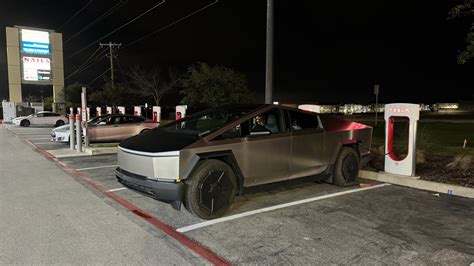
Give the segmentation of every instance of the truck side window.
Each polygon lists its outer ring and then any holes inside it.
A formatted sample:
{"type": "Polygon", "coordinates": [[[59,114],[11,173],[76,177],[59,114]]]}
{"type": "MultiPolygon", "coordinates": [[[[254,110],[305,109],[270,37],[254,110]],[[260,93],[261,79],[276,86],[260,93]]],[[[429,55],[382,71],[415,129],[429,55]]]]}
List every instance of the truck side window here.
{"type": "Polygon", "coordinates": [[[233,128],[223,133],[217,137],[212,140],[221,140],[228,139],[239,138],[243,136],[242,131],[242,127],[240,123],[233,128]]]}
{"type": "Polygon", "coordinates": [[[316,114],[307,113],[295,111],[287,111],[289,112],[290,120],[290,126],[293,131],[299,130],[316,128],[320,128],[319,122],[316,114]]]}

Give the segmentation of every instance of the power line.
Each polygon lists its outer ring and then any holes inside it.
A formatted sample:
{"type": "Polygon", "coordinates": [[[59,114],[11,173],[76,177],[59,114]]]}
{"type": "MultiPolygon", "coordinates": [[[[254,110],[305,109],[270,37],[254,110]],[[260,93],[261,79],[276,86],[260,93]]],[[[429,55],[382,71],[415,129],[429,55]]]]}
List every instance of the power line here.
{"type": "Polygon", "coordinates": [[[162,0],[162,1],[136,17],[129,21],[112,31],[96,40],[92,42],[88,45],[77,51],[76,52],[65,59],[66,60],[73,57],[78,54],[81,53],[98,42],[99,42],[110,36],[116,32],[127,26],[142,17],[155,9],[166,2],[166,0],[162,0]]]}
{"type": "Polygon", "coordinates": [[[61,29],[67,24],[71,21],[77,16],[91,4],[92,4],[93,0],[91,0],[87,3],[81,8],[72,16],[67,20],[60,26],[57,29],[58,32],[61,29]]]}
{"type": "Polygon", "coordinates": [[[65,80],[68,79],[73,76],[77,74],[79,74],[83,72],[93,66],[100,62],[104,57],[100,57],[103,56],[106,52],[106,50],[105,50],[101,52],[95,57],[95,58],[90,61],[88,65],[86,65],[83,67],[79,69],[78,69],[72,73],[68,75],[65,79],[65,80]]]}
{"type": "Polygon", "coordinates": [[[128,2],[128,1],[121,0],[121,1],[116,4],[101,15],[91,22],[85,26],[80,30],[66,40],[65,39],[64,44],[68,43],[70,41],[82,33],[102,20],[106,18],[118,10],[128,2]]]}
{"type": "Polygon", "coordinates": [[[121,65],[119,58],[117,56],[117,64],[119,68],[120,72],[124,78],[125,84],[128,85],[126,86],[130,88],[130,85],[127,79],[127,75],[124,72],[121,65]]]}
{"type": "Polygon", "coordinates": [[[101,74],[92,80],[88,83],[85,85],[87,86],[91,84],[104,75],[110,70],[110,67],[107,69],[101,74]]]}
{"type": "Polygon", "coordinates": [[[91,56],[82,63],[76,70],[69,74],[65,77],[65,80],[72,76],[80,71],[81,71],[82,68],[88,64],[86,63],[90,63],[89,62],[100,49],[102,47],[98,47],[91,55],[91,56]]]}
{"type": "Polygon", "coordinates": [[[134,41],[123,46],[122,49],[133,45],[145,39],[162,31],[186,19],[204,10],[217,3],[218,3],[219,0],[215,0],[214,2],[203,7],[171,23],[152,32],[134,41]]]}

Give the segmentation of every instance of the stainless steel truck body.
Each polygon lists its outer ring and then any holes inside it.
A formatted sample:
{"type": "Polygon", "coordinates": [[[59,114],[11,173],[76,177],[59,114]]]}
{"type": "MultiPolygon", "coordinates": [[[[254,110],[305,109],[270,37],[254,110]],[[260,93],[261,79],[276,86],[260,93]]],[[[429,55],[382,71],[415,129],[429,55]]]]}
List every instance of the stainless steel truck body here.
{"type": "Polygon", "coordinates": [[[272,105],[247,105],[222,107],[204,111],[123,141],[118,148],[118,166],[116,173],[119,182],[136,191],[161,201],[171,203],[174,208],[179,209],[184,201],[186,208],[197,216],[206,219],[211,219],[222,216],[231,205],[234,195],[242,193],[242,188],[273,182],[309,176],[314,176],[318,179],[325,179],[337,185],[345,186],[353,183],[358,173],[362,158],[369,155],[373,128],[362,124],[282,106],[272,105]]]}

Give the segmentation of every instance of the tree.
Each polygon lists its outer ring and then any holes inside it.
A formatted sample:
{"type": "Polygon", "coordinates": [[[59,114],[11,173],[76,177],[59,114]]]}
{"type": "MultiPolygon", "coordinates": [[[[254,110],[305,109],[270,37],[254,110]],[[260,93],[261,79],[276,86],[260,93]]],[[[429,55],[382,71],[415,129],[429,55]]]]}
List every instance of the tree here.
{"type": "Polygon", "coordinates": [[[45,97],[43,100],[43,106],[45,110],[52,110],[53,96],[48,96],[50,97],[45,97]]]}
{"type": "MultiPolygon", "coordinates": [[[[470,25],[470,30],[467,34],[465,41],[466,40],[467,45],[465,49],[458,55],[458,63],[463,64],[467,63],[470,59],[474,57],[474,22],[470,25]]],[[[474,0],[464,0],[464,3],[457,5],[450,10],[449,14],[448,19],[452,19],[457,18],[469,16],[474,16],[474,0]]]]}
{"type": "Polygon", "coordinates": [[[67,105],[69,106],[80,105],[81,103],[81,95],[83,84],[76,82],[74,83],[69,85],[65,87],[65,100],[67,105]]]}
{"type": "Polygon", "coordinates": [[[247,80],[244,74],[236,72],[233,69],[221,66],[210,66],[205,63],[198,63],[197,66],[193,66],[189,67],[187,73],[183,79],[182,84],[184,88],[181,92],[184,96],[182,103],[190,105],[204,105],[210,107],[216,107],[228,104],[240,104],[252,102],[253,96],[249,90],[247,84],[247,80]]]}
{"type": "Polygon", "coordinates": [[[109,81],[99,90],[92,92],[89,96],[89,100],[97,104],[106,104],[114,106],[114,107],[131,103],[130,101],[134,99],[130,89],[125,85],[121,83],[117,83],[113,84],[109,81]]]}
{"type": "Polygon", "coordinates": [[[169,68],[155,68],[148,72],[137,67],[132,69],[129,75],[128,75],[131,80],[131,82],[135,87],[135,93],[144,97],[152,97],[156,105],[159,106],[161,99],[167,94],[175,90],[179,80],[178,76],[177,71],[169,68]]]}

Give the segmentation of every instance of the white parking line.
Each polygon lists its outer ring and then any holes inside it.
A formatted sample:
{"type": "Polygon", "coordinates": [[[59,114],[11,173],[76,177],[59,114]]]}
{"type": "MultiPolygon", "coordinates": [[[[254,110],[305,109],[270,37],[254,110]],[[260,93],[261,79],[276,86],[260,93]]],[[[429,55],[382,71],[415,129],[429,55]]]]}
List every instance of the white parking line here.
{"type": "Polygon", "coordinates": [[[50,130],[49,132],[44,131],[46,132],[40,132],[30,133],[22,132],[12,131],[15,133],[19,135],[26,135],[24,136],[29,135],[49,135],[51,134],[50,130]]]}
{"type": "Polygon", "coordinates": [[[111,168],[118,167],[118,165],[108,165],[104,166],[100,166],[94,167],[83,168],[75,169],[78,171],[92,170],[95,169],[107,168],[111,168]]]}
{"type": "Polygon", "coordinates": [[[26,136],[41,135],[49,135],[52,133],[48,132],[43,132],[45,133],[17,133],[20,135],[26,136]]]}
{"type": "Polygon", "coordinates": [[[51,132],[52,129],[48,129],[34,130],[29,130],[13,129],[9,129],[12,131],[17,132],[30,133],[47,132],[51,132]]]}
{"type": "Polygon", "coordinates": [[[120,188],[119,188],[107,190],[107,192],[112,192],[117,191],[124,190],[128,189],[126,187],[122,187],[120,188]]]}
{"type": "Polygon", "coordinates": [[[324,195],[306,199],[291,202],[277,205],[255,210],[245,212],[229,216],[207,221],[200,223],[183,227],[176,230],[182,233],[194,230],[200,228],[224,222],[240,218],[257,214],[270,211],[276,210],[288,207],[302,204],[320,200],[331,198],[339,196],[358,192],[373,189],[383,187],[391,184],[385,183],[381,184],[363,188],[359,188],[340,192],[324,195]]]}
{"type": "Polygon", "coordinates": [[[54,144],[57,145],[58,144],[62,144],[64,143],[54,142],[42,142],[38,143],[33,143],[37,145],[54,144]]]}

